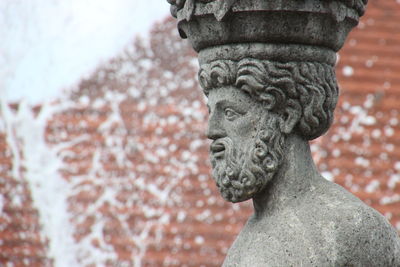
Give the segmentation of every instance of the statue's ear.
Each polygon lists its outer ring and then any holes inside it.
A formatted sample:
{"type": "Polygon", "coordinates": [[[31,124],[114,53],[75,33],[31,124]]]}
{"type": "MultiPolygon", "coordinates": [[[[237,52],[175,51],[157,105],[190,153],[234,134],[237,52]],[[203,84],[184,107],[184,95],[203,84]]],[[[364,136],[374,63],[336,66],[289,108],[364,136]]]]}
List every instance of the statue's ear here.
{"type": "Polygon", "coordinates": [[[301,105],[296,101],[291,99],[287,101],[284,117],[281,123],[280,127],[282,132],[286,134],[290,134],[291,133],[301,117],[302,112],[301,107],[301,105]]]}

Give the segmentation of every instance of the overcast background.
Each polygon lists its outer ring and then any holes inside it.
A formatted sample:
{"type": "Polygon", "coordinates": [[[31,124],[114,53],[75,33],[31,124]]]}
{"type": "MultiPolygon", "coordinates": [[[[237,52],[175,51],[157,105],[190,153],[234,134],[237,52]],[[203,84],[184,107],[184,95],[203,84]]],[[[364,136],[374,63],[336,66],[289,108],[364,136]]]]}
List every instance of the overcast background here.
{"type": "Polygon", "coordinates": [[[82,76],[87,75],[99,64],[114,56],[133,40],[135,36],[140,35],[145,38],[152,24],[168,15],[169,7],[166,1],[162,0],[62,0],[0,0],[0,34],[2,41],[0,45],[0,97],[7,101],[14,101],[25,99],[29,102],[36,103],[51,99],[61,94],[63,90],[70,88],[78,82],[82,76]]]}

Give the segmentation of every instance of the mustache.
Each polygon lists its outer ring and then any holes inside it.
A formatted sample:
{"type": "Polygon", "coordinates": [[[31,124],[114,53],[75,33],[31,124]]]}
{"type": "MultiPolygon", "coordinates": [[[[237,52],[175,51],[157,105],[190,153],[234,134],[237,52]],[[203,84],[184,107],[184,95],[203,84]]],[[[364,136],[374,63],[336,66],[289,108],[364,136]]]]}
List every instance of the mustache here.
{"type": "Polygon", "coordinates": [[[236,144],[236,146],[232,139],[228,137],[224,137],[216,140],[211,144],[210,149],[211,162],[213,166],[213,177],[222,195],[226,200],[234,202],[241,201],[244,195],[253,192],[248,187],[255,183],[256,177],[251,172],[247,171],[246,160],[250,160],[251,149],[241,148],[236,144]],[[221,157],[221,152],[222,150],[223,156],[221,157]]]}
{"type": "Polygon", "coordinates": [[[237,151],[235,148],[234,143],[232,139],[228,137],[225,137],[214,140],[210,146],[210,158],[212,166],[213,167],[215,167],[217,163],[217,160],[221,158],[221,154],[223,154],[223,156],[222,156],[226,162],[229,166],[233,166],[237,164],[236,159],[237,151]]]}

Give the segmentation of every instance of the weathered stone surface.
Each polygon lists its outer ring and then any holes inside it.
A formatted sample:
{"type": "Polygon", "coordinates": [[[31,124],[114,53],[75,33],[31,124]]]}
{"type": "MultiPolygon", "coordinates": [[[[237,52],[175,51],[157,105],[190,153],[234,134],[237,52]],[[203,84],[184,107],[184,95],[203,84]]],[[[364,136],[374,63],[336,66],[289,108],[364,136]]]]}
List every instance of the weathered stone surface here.
{"type": "Polygon", "coordinates": [[[310,0],[304,1],[285,0],[271,1],[235,0],[225,1],[201,1],[190,0],[186,1],[179,1],[182,8],[172,12],[177,15],[179,32],[183,38],[189,38],[195,50],[199,51],[207,47],[229,43],[261,42],[268,43],[287,43],[306,44],[318,46],[326,46],[336,51],[341,48],[348,33],[358,22],[359,16],[363,14],[364,7],[363,0],[351,1],[310,0]],[[348,2],[354,2],[353,6],[348,2]]]}
{"type": "Polygon", "coordinates": [[[327,181],[319,174],[312,159],[308,141],[318,137],[327,131],[331,124],[338,95],[338,89],[334,70],[335,52],[340,49],[348,33],[358,22],[359,17],[363,14],[366,1],[283,0],[279,1],[193,1],[171,1],[173,13],[178,17],[178,27],[183,37],[188,37],[199,56],[200,64],[199,80],[207,96],[210,114],[207,135],[213,141],[210,148],[210,156],[213,169],[213,176],[222,195],[228,201],[237,202],[252,199],[255,211],[229,251],[223,266],[400,266],[400,242],[397,234],[384,217],[338,185],[327,181]]]}

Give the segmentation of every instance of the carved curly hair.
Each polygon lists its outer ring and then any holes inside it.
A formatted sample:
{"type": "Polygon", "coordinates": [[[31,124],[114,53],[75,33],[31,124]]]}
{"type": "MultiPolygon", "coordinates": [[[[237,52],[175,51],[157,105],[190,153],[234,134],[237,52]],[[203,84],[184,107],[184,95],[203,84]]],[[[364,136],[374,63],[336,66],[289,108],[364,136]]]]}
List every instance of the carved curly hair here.
{"type": "Polygon", "coordinates": [[[279,115],[283,118],[294,115],[299,118],[293,131],[309,140],[315,139],[325,133],[329,128],[333,120],[333,114],[338,98],[338,88],[333,66],[324,63],[312,62],[278,62],[248,58],[237,62],[229,60],[218,60],[211,63],[202,65],[199,74],[199,81],[207,96],[210,89],[226,86],[234,86],[246,92],[259,101],[261,101],[267,109],[279,115]]]}

